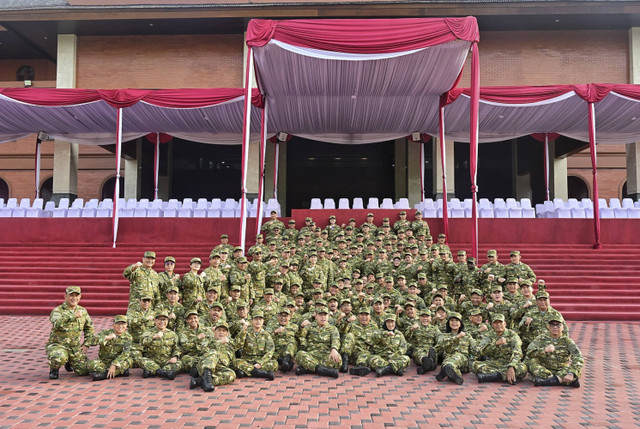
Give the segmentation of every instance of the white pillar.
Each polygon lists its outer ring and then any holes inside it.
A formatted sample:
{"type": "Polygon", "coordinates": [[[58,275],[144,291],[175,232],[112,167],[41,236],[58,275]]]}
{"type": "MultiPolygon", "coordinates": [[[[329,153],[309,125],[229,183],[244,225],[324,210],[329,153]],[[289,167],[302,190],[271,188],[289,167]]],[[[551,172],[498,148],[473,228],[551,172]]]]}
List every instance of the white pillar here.
{"type": "MultiPolygon", "coordinates": [[[[445,144],[447,195],[447,200],[455,196],[455,170],[454,147],[454,140],[446,140],[445,144]]],[[[433,139],[433,185],[436,198],[441,198],[443,194],[442,166],[439,139],[435,136],[433,139]]]]}
{"type": "Polygon", "coordinates": [[[407,198],[409,199],[409,203],[411,207],[422,201],[421,192],[422,192],[420,176],[421,174],[421,164],[420,147],[425,144],[420,142],[407,141],[407,198]]]}
{"type": "MultiPolygon", "coordinates": [[[[67,198],[74,199],[78,196],[77,187],[78,163],[78,145],[64,141],[58,140],[54,144],[53,192],[52,199],[57,202],[62,198],[67,198]]],[[[76,84],[76,73],[77,63],[76,59],[77,49],[77,36],[73,34],[58,34],[57,59],[57,69],[56,84],[57,88],[75,88],[76,84]]]]}
{"type": "MultiPolygon", "coordinates": [[[[636,143],[626,145],[626,159],[627,181],[627,194],[636,201],[640,198],[640,144],[636,143]]],[[[630,83],[635,84],[640,83],[640,27],[632,27],[629,31],[629,69],[630,83]]]]}

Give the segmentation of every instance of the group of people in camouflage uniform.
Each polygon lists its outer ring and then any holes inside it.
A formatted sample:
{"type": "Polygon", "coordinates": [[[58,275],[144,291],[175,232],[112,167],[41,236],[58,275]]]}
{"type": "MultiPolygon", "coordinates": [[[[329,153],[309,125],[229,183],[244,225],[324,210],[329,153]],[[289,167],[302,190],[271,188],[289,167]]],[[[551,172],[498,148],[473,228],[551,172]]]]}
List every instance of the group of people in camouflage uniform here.
{"type": "Polygon", "coordinates": [[[155,272],[156,252],[146,251],[141,261],[128,266],[122,275],[130,281],[130,298],[127,314],[115,316],[112,328],[95,335],[90,316],[79,304],[81,293],[79,286],[67,287],[64,303],[51,312],[52,329],[47,348],[51,379],[58,379],[60,366],[97,380],[129,375],[129,368],[141,367],[143,377],[157,376],[173,380],[180,371],[191,374],[190,387],[211,391],[242,376],[273,380],[275,370],[310,373],[337,378],[341,372],[358,376],[395,374],[401,377],[413,359],[420,375],[439,369],[434,378],[463,384],[462,373],[472,371],[480,382],[501,381],[513,384],[529,375],[535,385],[567,385],[578,387],[584,360],[576,344],[572,341],[562,315],[550,305],[545,283],[539,279],[537,294],[532,294],[536,276],[532,269],[520,261],[520,251],[511,251],[509,265],[500,264],[496,250],[487,251],[487,262],[480,267],[463,250],[456,252],[456,263],[442,233],[434,244],[428,225],[418,210],[412,222],[402,210],[393,225],[386,217],[378,227],[371,212],[358,228],[352,218],[347,225],[338,225],[333,215],[324,229],[316,226],[310,217],[299,230],[291,219],[286,228],[273,212],[245,257],[242,247],[231,246],[225,233],[209,256],[209,266],[202,270],[201,258],[190,259],[190,270],[181,276],[174,272],[176,261],[171,255],[164,258],[164,272],[155,272]],[[87,348],[98,345],[98,360],[87,360],[87,348]]]}

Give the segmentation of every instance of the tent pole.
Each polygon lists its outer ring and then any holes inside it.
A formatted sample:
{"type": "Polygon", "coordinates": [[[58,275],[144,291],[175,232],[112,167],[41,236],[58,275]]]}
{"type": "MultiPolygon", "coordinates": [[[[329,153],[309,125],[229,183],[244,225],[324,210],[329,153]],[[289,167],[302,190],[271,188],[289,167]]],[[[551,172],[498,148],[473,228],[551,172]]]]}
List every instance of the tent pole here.
{"type": "Polygon", "coordinates": [[[444,106],[440,106],[439,113],[439,140],[441,159],[442,172],[443,214],[443,219],[444,233],[446,237],[447,242],[449,238],[448,211],[447,193],[446,170],[445,136],[444,110],[444,106]]]}
{"type": "Polygon", "coordinates": [[[154,200],[158,200],[158,192],[159,170],[159,159],[160,137],[160,133],[156,132],[156,139],[154,151],[154,200]]]}
{"type": "Polygon", "coordinates": [[[599,203],[599,198],[597,176],[597,161],[596,138],[595,107],[595,103],[591,102],[589,104],[589,140],[591,160],[592,164],[593,184],[594,224],[594,241],[593,248],[598,249],[602,247],[600,240],[600,226],[599,203]]]}
{"type": "Polygon", "coordinates": [[[545,181],[546,201],[550,201],[549,180],[550,179],[549,174],[550,163],[549,154],[549,137],[548,133],[545,133],[545,137],[544,156],[545,157],[544,161],[545,181]]]}
{"type": "Polygon", "coordinates": [[[36,140],[35,155],[35,199],[40,197],[39,185],[41,172],[41,140],[37,136],[36,140]]]}
{"type": "Polygon", "coordinates": [[[420,143],[420,176],[421,202],[424,202],[425,196],[425,186],[424,182],[425,170],[425,143],[421,138],[420,143]]]}
{"type": "Polygon", "coordinates": [[[471,182],[472,204],[472,255],[477,258],[478,256],[478,230],[477,207],[477,171],[478,149],[478,124],[479,102],[480,91],[479,82],[480,78],[479,63],[479,55],[477,42],[473,42],[472,49],[471,95],[470,116],[470,170],[471,182]]]}
{"type": "Polygon", "coordinates": [[[260,148],[259,171],[259,192],[257,204],[256,219],[256,223],[255,228],[256,234],[259,234],[260,229],[263,217],[263,209],[264,187],[265,177],[266,145],[267,109],[267,104],[265,99],[265,104],[261,112],[261,133],[260,148]]]}
{"type": "Polygon", "coordinates": [[[240,247],[245,251],[246,233],[246,225],[247,215],[246,211],[247,201],[247,182],[250,134],[251,118],[251,82],[253,82],[254,73],[252,49],[248,46],[247,56],[246,73],[244,93],[245,100],[242,149],[241,192],[241,210],[240,229],[239,233],[240,237],[240,247]]]}
{"type": "Polygon", "coordinates": [[[279,163],[280,141],[276,138],[274,150],[274,159],[273,182],[273,198],[277,200],[278,198],[278,189],[277,182],[278,184],[279,167],[279,163]]]}
{"type": "Polygon", "coordinates": [[[118,201],[120,190],[120,179],[121,157],[122,133],[122,108],[117,108],[116,149],[116,180],[114,188],[113,209],[112,217],[113,235],[113,248],[116,248],[117,235],[119,219],[118,206],[118,201]]]}

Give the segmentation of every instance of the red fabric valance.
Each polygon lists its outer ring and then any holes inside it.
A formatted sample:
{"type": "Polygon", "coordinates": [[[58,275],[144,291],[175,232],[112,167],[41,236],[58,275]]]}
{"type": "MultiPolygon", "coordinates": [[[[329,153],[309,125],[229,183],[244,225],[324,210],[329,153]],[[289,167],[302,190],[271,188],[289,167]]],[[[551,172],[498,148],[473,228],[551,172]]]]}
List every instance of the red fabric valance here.
{"type": "MultiPolygon", "coordinates": [[[[482,87],[480,90],[480,100],[506,104],[522,104],[533,103],[547,100],[558,97],[571,91],[577,87],[588,86],[586,85],[557,85],[555,86],[527,86],[505,87],[482,87]]],[[[467,96],[471,96],[471,88],[455,88],[442,95],[440,102],[441,106],[445,106],[455,101],[459,96],[463,94],[467,96]]],[[[586,89],[578,88],[586,94],[590,92],[586,89]]]]}
{"type": "Polygon", "coordinates": [[[315,20],[288,20],[278,21],[257,19],[249,22],[247,33],[247,45],[254,47],[264,46],[273,39],[292,45],[329,51],[364,54],[400,52],[428,47],[456,40],[479,41],[479,33],[475,16],[461,18],[424,18],[359,20],[355,19],[315,20]]]}

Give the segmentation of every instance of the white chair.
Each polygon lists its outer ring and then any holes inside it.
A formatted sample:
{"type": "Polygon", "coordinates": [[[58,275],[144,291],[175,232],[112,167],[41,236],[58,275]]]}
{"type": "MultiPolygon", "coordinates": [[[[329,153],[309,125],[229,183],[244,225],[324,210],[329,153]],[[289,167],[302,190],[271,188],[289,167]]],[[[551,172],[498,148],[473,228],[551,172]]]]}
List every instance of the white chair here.
{"type": "Polygon", "coordinates": [[[622,201],[622,207],[625,208],[629,209],[630,208],[634,208],[634,203],[632,199],[630,198],[624,198],[622,201]]]}
{"type": "Polygon", "coordinates": [[[151,217],[155,218],[162,217],[162,209],[160,208],[151,207],[147,209],[146,217],[151,217]]]}
{"type": "Polygon", "coordinates": [[[442,209],[443,207],[443,200],[442,198],[438,198],[437,200],[436,198],[435,204],[436,208],[442,209]]]}
{"type": "Polygon", "coordinates": [[[150,203],[150,207],[148,208],[157,209],[162,209],[163,207],[163,201],[160,199],[155,199],[150,203]]]}
{"type": "Polygon", "coordinates": [[[67,213],[66,217],[69,218],[77,218],[81,217],[82,208],[76,207],[72,207],[67,210],[67,213]]]}
{"type": "Polygon", "coordinates": [[[473,200],[469,198],[463,200],[463,207],[466,209],[471,209],[473,205],[473,200]]]}
{"type": "Polygon", "coordinates": [[[138,203],[136,198],[129,198],[126,202],[122,207],[125,208],[130,209],[134,209],[137,207],[137,203],[138,203]]]}
{"type": "Polygon", "coordinates": [[[217,218],[221,217],[221,212],[220,208],[216,208],[210,207],[211,208],[207,209],[207,217],[210,218],[217,218]]]}
{"type": "Polygon", "coordinates": [[[575,208],[580,207],[580,205],[577,199],[573,198],[569,198],[566,203],[566,207],[571,208],[575,208]]]}
{"type": "Polygon", "coordinates": [[[539,218],[546,218],[546,208],[544,204],[536,204],[535,207],[535,212],[539,218]]]}
{"type": "Polygon", "coordinates": [[[382,203],[381,201],[380,208],[383,209],[392,209],[394,208],[393,204],[393,200],[390,198],[383,198],[382,203]]]}
{"type": "Polygon", "coordinates": [[[522,208],[522,217],[525,218],[536,218],[536,211],[532,208],[522,208]]]}
{"type": "Polygon", "coordinates": [[[522,218],[523,216],[523,210],[520,208],[508,208],[509,216],[511,218],[522,218]]]}
{"type": "Polygon", "coordinates": [[[379,199],[376,197],[370,197],[367,204],[367,209],[378,209],[379,207],[379,199]]]}
{"type": "Polygon", "coordinates": [[[506,200],[506,204],[507,208],[511,209],[514,208],[520,208],[520,207],[516,199],[514,198],[507,198],[506,200]]]}
{"type": "Polygon", "coordinates": [[[428,207],[423,210],[423,217],[426,218],[436,218],[438,217],[437,213],[437,209],[434,207],[428,207]]]}
{"type": "Polygon", "coordinates": [[[636,201],[635,203],[634,201],[634,207],[639,208],[640,208],[640,201],[636,201]]]}
{"type": "Polygon", "coordinates": [[[66,209],[70,208],[69,207],[69,198],[61,198],[58,204],[57,208],[66,209]]]}
{"type": "Polygon", "coordinates": [[[73,202],[71,206],[71,208],[76,209],[82,209],[84,206],[84,200],[81,198],[76,198],[73,202]]]}
{"type": "Polygon", "coordinates": [[[43,209],[44,201],[42,198],[35,198],[33,202],[32,208],[39,209],[43,209]]]}
{"type": "Polygon", "coordinates": [[[577,219],[586,219],[587,217],[586,210],[583,208],[575,207],[570,209],[571,211],[571,217],[577,219]]]}
{"type": "Polygon", "coordinates": [[[140,218],[148,217],[147,216],[148,208],[141,208],[139,207],[134,209],[133,208],[134,212],[133,217],[140,218]]]}
{"type": "Polygon", "coordinates": [[[224,218],[232,218],[236,217],[235,214],[235,209],[230,209],[232,210],[227,209],[223,209],[221,212],[221,217],[224,218]]]}
{"type": "MultiPolygon", "coordinates": [[[[204,209],[206,212],[206,210],[209,206],[209,203],[207,199],[205,198],[199,198],[197,201],[196,208],[199,209],[204,209]]],[[[256,198],[254,201],[257,200],[256,198]]]]}
{"type": "Polygon", "coordinates": [[[65,208],[55,208],[52,212],[52,217],[55,218],[66,218],[67,216],[67,209],[65,208]]]}
{"type": "Polygon", "coordinates": [[[135,209],[133,208],[126,207],[124,208],[120,208],[119,213],[119,217],[127,218],[131,218],[134,217],[135,209]]]}
{"type": "Polygon", "coordinates": [[[271,198],[267,201],[266,207],[270,210],[268,211],[274,210],[277,212],[278,216],[281,216],[281,206],[277,199],[271,198]]]}
{"type": "Polygon", "coordinates": [[[405,210],[409,210],[410,208],[410,206],[408,198],[400,198],[396,204],[394,204],[394,208],[399,209],[405,210]]]}
{"type": "Polygon", "coordinates": [[[178,208],[180,208],[180,204],[178,200],[176,199],[170,199],[167,203],[166,209],[173,209],[177,211],[178,208]]]}
{"type": "Polygon", "coordinates": [[[320,198],[312,198],[311,201],[310,205],[310,209],[323,209],[323,207],[322,202],[320,198]]]}
{"type": "Polygon", "coordinates": [[[12,217],[17,218],[22,218],[26,217],[26,210],[28,209],[21,207],[17,207],[12,209],[12,217]]]}
{"type": "Polygon", "coordinates": [[[430,208],[428,209],[435,208],[436,208],[436,205],[433,199],[429,198],[428,198],[423,201],[423,208],[425,209],[430,208]]]}
{"type": "Polygon", "coordinates": [[[470,206],[469,208],[464,208],[465,219],[466,218],[471,218],[472,216],[473,210],[470,206]]]}
{"type": "Polygon", "coordinates": [[[95,217],[98,218],[105,218],[112,217],[112,208],[101,207],[97,207],[95,217]]]}
{"type": "Polygon", "coordinates": [[[338,209],[349,209],[349,199],[347,198],[339,198],[338,205],[338,209]]]}
{"type": "Polygon", "coordinates": [[[4,208],[4,198],[0,198],[0,208],[4,208]]]}
{"type": "MultiPolygon", "coordinates": [[[[242,215],[242,211],[241,204],[239,204],[234,213],[234,217],[240,218],[242,215]]],[[[249,206],[248,204],[245,208],[245,211],[247,215],[248,218],[249,216],[249,206]]],[[[265,217],[267,217],[267,213],[265,210],[265,217]]]]}
{"type": "Polygon", "coordinates": [[[237,208],[238,204],[238,203],[235,199],[231,198],[227,198],[223,203],[223,210],[234,210],[237,208]]]}
{"type": "Polygon", "coordinates": [[[509,210],[510,209],[506,208],[506,202],[504,207],[500,207],[496,206],[496,202],[494,200],[494,217],[497,218],[509,218],[509,210]]]}
{"type": "Polygon", "coordinates": [[[586,209],[589,208],[593,209],[593,203],[591,199],[587,198],[583,198],[581,201],[581,207],[586,209]]]}
{"type": "Polygon", "coordinates": [[[494,209],[492,208],[480,208],[479,210],[478,217],[481,218],[494,218],[494,209]]]}
{"type": "Polygon", "coordinates": [[[184,208],[193,209],[194,203],[192,198],[184,198],[182,203],[182,207],[184,208]]]}
{"type": "Polygon", "coordinates": [[[222,206],[222,202],[220,198],[213,198],[209,207],[210,209],[214,209],[221,210],[222,206]]]}
{"type": "Polygon", "coordinates": [[[460,206],[461,207],[456,208],[452,208],[450,211],[451,214],[450,215],[451,218],[464,218],[465,216],[465,209],[460,206]]]}
{"type": "Polygon", "coordinates": [[[7,201],[6,207],[12,209],[17,207],[18,205],[17,198],[9,198],[7,201]]]}
{"type": "Polygon", "coordinates": [[[609,207],[615,209],[620,208],[622,207],[619,199],[617,198],[611,198],[609,203],[609,207]]]}
{"type": "Polygon", "coordinates": [[[532,208],[531,201],[529,198],[522,198],[520,201],[520,205],[522,209],[530,209],[532,208]]]}
{"type": "Polygon", "coordinates": [[[633,219],[640,219],[640,208],[633,207],[628,209],[628,218],[633,219]]]}
{"type": "Polygon", "coordinates": [[[610,219],[615,218],[614,209],[603,207],[604,208],[600,208],[600,218],[606,219],[610,219]]]}
{"type": "Polygon", "coordinates": [[[105,208],[109,209],[110,207],[112,210],[113,206],[113,200],[110,198],[102,200],[98,203],[98,207],[96,208],[105,208]]]}
{"type": "Polygon", "coordinates": [[[555,208],[560,208],[564,207],[565,203],[563,199],[561,198],[554,198],[553,201],[552,201],[555,208]]]}
{"type": "MultiPolygon", "coordinates": [[[[505,200],[502,198],[495,198],[493,204],[494,209],[499,208],[507,208],[505,200]]],[[[496,217],[498,217],[497,214],[496,217]]]]}
{"type": "Polygon", "coordinates": [[[364,209],[364,206],[363,199],[359,197],[355,197],[353,201],[353,205],[352,208],[355,209],[364,209]]]}
{"type": "Polygon", "coordinates": [[[572,216],[571,209],[567,207],[558,207],[560,208],[556,208],[554,218],[572,218],[572,216]]]}
{"type": "Polygon", "coordinates": [[[149,199],[145,198],[143,198],[137,202],[136,208],[148,209],[150,205],[150,203],[149,199]]]}
{"type": "Polygon", "coordinates": [[[175,208],[166,208],[162,210],[162,217],[165,218],[172,218],[177,217],[177,211],[179,211],[175,208]]]}
{"type": "Polygon", "coordinates": [[[2,207],[0,209],[0,216],[1,218],[5,218],[12,217],[12,208],[2,207]]]}
{"type": "Polygon", "coordinates": [[[52,212],[50,211],[36,209],[39,213],[39,217],[42,218],[51,218],[52,216],[52,212]]]}
{"type": "Polygon", "coordinates": [[[554,202],[550,201],[544,201],[545,210],[547,213],[547,217],[549,217],[548,214],[549,212],[553,212],[556,208],[556,206],[554,202]]]}
{"type": "Polygon", "coordinates": [[[606,208],[608,207],[607,200],[604,198],[600,198],[598,199],[599,203],[599,208],[606,208]]]}
{"type": "Polygon", "coordinates": [[[49,211],[53,211],[55,208],[55,202],[53,201],[49,201],[45,203],[44,210],[49,211]]]}
{"type": "Polygon", "coordinates": [[[195,208],[193,211],[193,217],[196,218],[205,218],[206,216],[206,209],[200,208],[195,208]]]}
{"type": "Polygon", "coordinates": [[[324,209],[336,209],[336,207],[335,202],[333,198],[325,198],[324,203],[324,209]]]}
{"type": "Polygon", "coordinates": [[[620,207],[615,207],[617,208],[613,208],[614,213],[614,217],[617,219],[627,219],[628,217],[628,209],[620,207]]]}
{"type": "Polygon", "coordinates": [[[97,209],[99,205],[99,200],[97,199],[90,199],[85,203],[85,207],[83,208],[92,208],[97,209]]]}
{"type": "Polygon", "coordinates": [[[448,206],[448,208],[454,209],[458,209],[462,208],[462,205],[459,199],[457,198],[453,198],[449,201],[448,206]]]}
{"type": "Polygon", "coordinates": [[[593,218],[594,216],[594,211],[593,207],[586,207],[588,208],[584,208],[585,212],[586,218],[593,218]]]}
{"type": "Polygon", "coordinates": [[[96,210],[98,209],[92,208],[86,208],[86,207],[81,210],[81,217],[86,218],[91,218],[96,217],[96,210]]]}
{"type": "Polygon", "coordinates": [[[189,207],[184,207],[184,206],[179,209],[178,210],[178,217],[181,218],[191,218],[193,213],[192,209],[189,207]]]}
{"type": "Polygon", "coordinates": [[[493,208],[493,206],[489,199],[485,198],[480,198],[478,205],[478,208],[481,209],[489,209],[493,208]]]}
{"type": "Polygon", "coordinates": [[[29,198],[22,198],[20,201],[19,207],[22,208],[30,208],[31,206],[31,202],[29,198]]]}

